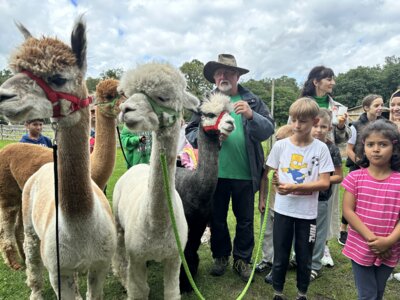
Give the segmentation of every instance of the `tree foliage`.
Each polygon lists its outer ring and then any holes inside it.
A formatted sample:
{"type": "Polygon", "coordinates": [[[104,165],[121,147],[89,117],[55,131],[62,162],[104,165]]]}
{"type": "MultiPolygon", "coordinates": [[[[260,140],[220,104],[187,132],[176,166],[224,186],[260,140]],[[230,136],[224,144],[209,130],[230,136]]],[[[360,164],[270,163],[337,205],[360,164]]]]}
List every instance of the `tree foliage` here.
{"type": "Polygon", "coordinates": [[[100,73],[100,80],[109,79],[115,79],[119,80],[124,72],[122,68],[116,68],[114,69],[109,69],[100,73]]]}
{"type": "Polygon", "coordinates": [[[201,98],[204,96],[205,92],[211,90],[213,85],[206,80],[203,74],[204,65],[200,60],[194,59],[190,62],[186,62],[179,68],[184,75],[187,81],[188,89],[190,92],[199,98],[201,98]]]}
{"type": "Polygon", "coordinates": [[[12,72],[8,69],[2,69],[4,70],[0,70],[0,85],[4,83],[5,81],[11,77],[12,77],[12,72]]]}

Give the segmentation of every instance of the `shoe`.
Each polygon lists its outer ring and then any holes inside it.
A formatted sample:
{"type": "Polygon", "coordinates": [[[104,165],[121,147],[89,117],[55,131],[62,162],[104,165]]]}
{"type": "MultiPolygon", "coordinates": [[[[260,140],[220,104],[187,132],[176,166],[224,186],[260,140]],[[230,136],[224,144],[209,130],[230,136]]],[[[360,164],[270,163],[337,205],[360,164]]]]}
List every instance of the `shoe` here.
{"type": "Polygon", "coordinates": [[[297,268],[297,264],[296,260],[293,259],[292,258],[289,262],[287,270],[295,270],[297,268]]]}
{"type": "Polygon", "coordinates": [[[297,295],[296,300],[307,300],[308,299],[307,296],[303,295],[304,296],[298,296],[297,295]]]}
{"type": "Polygon", "coordinates": [[[339,244],[343,245],[344,246],[346,242],[348,233],[346,232],[348,231],[340,231],[340,237],[338,239],[339,244]]]}
{"type": "Polygon", "coordinates": [[[324,254],[321,260],[321,263],[323,266],[332,267],[334,266],[334,263],[332,257],[331,258],[329,247],[326,245],[325,244],[324,254]]]}
{"type": "Polygon", "coordinates": [[[270,262],[261,261],[256,267],[255,270],[257,273],[262,273],[271,269],[272,267],[272,263],[270,262]]]}
{"type": "Polygon", "coordinates": [[[273,282],[272,277],[272,271],[271,271],[265,276],[264,280],[266,283],[272,285],[273,282]]]}
{"type": "Polygon", "coordinates": [[[393,277],[393,273],[391,273],[387,280],[388,281],[389,281],[393,280],[394,276],[393,277]]]}
{"type": "Polygon", "coordinates": [[[211,275],[216,276],[222,276],[225,272],[229,263],[229,257],[225,256],[224,257],[216,258],[214,260],[214,264],[210,272],[211,275]]]}
{"type": "Polygon", "coordinates": [[[311,270],[310,278],[310,282],[313,281],[319,277],[320,277],[320,271],[316,270],[311,270]]]}
{"type": "Polygon", "coordinates": [[[400,273],[396,273],[392,276],[397,280],[400,281],[400,273]]]}
{"type": "Polygon", "coordinates": [[[243,260],[242,259],[238,259],[234,261],[233,268],[239,276],[244,282],[248,282],[249,279],[252,272],[252,270],[249,264],[243,260]]]}
{"type": "Polygon", "coordinates": [[[211,234],[210,227],[206,227],[206,228],[201,238],[201,242],[202,244],[206,244],[210,242],[211,234]]]}

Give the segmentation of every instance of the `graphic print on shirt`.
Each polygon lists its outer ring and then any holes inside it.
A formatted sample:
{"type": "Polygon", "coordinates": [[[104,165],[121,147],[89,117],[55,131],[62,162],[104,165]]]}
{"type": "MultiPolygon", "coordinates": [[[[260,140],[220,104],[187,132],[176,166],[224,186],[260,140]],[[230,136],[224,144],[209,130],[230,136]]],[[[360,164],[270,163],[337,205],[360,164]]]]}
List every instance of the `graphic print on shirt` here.
{"type": "Polygon", "coordinates": [[[303,155],[299,154],[292,154],[291,157],[289,168],[281,168],[282,172],[290,174],[292,178],[296,184],[300,184],[303,183],[306,177],[309,176],[307,171],[307,163],[303,163],[304,157],[303,155]],[[305,173],[304,173],[300,170],[305,169],[305,173]]]}

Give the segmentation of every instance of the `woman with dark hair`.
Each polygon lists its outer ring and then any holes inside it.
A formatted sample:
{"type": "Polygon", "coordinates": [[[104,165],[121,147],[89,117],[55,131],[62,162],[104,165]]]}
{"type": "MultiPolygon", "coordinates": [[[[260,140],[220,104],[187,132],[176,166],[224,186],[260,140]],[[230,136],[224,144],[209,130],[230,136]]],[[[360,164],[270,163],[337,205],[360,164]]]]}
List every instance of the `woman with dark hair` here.
{"type": "Polygon", "coordinates": [[[334,74],[333,70],[324,66],[315,66],[310,72],[301,92],[301,97],[311,97],[318,103],[319,107],[329,109],[332,113],[333,137],[331,137],[333,143],[338,144],[343,143],[347,141],[351,135],[349,127],[347,125],[347,108],[343,105],[333,100],[332,91],[335,84],[334,74]]]}

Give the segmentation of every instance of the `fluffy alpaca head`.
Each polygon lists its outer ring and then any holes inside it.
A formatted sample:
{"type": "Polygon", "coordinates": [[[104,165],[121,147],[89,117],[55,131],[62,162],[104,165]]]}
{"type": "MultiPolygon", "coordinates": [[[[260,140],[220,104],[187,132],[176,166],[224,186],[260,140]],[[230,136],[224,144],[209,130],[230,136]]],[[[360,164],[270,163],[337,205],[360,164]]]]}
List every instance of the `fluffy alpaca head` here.
{"type": "Polygon", "coordinates": [[[186,80],[181,72],[168,64],[162,63],[151,63],[140,66],[136,69],[126,72],[121,79],[118,91],[129,98],[121,106],[121,121],[125,122],[128,128],[132,130],[158,130],[165,120],[169,120],[173,117],[176,120],[183,107],[194,110],[196,109],[199,103],[198,99],[186,91],[186,80]]]}
{"type": "MultiPolygon", "coordinates": [[[[80,17],[75,25],[71,37],[71,48],[56,38],[43,37],[38,39],[32,37],[28,30],[20,24],[16,24],[26,39],[23,44],[14,51],[9,60],[9,67],[16,74],[6,81],[0,88],[0,113],[10,120],[18,122],[28,119],[43,118],[48,118],[53,116],[53,106],[40,86],[27,75],[21,72],[25,70],[42,79],[54,91],[61,92],[73,95],[81,99],[87,97],[87,92],[84,80],[86,69],[86,26],[80,17]]],[[[62,114],[68,116],[71,112],[71,101],[63,100],[59,100],[62,114]]],[[[74,115],[74,118],[80,118],[74,115]]]]}
{"type": "Polygon", "coordinates": [[[119,106],[123,101],[123,97],[118,93],[117,88],[120,81],[113,79],[106,79],[99,82],[96,87],[96,93],[95,97],[96,99],[96,103],[100,111],[104,116],[112,118],[116,118],[120,111],[119,106]]]}
{"type": "Polygon", "coordinates": [[[200,108],[201,114],[202,114],[201,119],[202,126],[205,131],[212,131],[220,133],[225,135],[229,135],[235,128],[234,123],[234,119],[230,115],[233,109],[232,105],[230,101],[230,97],[220,93],[214,93],[209,98],[204,100],[200,108]]]}

